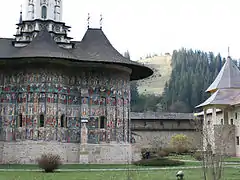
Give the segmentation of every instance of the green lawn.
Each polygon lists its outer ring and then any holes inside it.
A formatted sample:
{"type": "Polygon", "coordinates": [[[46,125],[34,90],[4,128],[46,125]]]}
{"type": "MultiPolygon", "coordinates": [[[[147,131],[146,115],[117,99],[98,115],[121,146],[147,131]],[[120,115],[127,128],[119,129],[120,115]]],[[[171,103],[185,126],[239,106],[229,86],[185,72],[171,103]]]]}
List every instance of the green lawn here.
{"type": "MultiPolygon", "coordinates": [[[[67,180],[104,180],[127,180],[127,171],[119,171],[105,172],[101,171],[103,172],[60,172],[54,173],[32,172],[0,172],[0,179],[3,180],[67,180]]],[[[133,171],[129,173],[133,180],[147,180],[145,179],[154,180],[175,180],[176,178],[175,176],[176,170],[155,170],[153,171],[133,171]]],[[[202,180],[202,171],[199,169],[193,169],[189,170],[183,170],[185,174],[185,179],[188,180],[202,180]]],[[[239,169],[230,168],[226,168],[225,171],[225,180],[239,180],[239,169]]]]}
{"type": "MultiPolygon", "coordinates": [[[[182,160],[189,160],[196,161],[196,159],[190,155],[171,155],[167,157],[171,159],[182,160]]],[[[239,162],[240,164],[240,158],[238,157],[226,157],[228,158],[224,158],[224,162],[239,162]]]]}
{"type": "MultiPolygon", "coordinates": [[[[119,164],[65,164],[60,166],[60,169],[107,169],[112,168],[117,169],[121,168],[136,167],[135,165],[119,164]]],[[[26,164],[23,165],[19,164],[9,164],[11,165],[0,164],[0,169],[39,169],[38,165],[34,165],[26,164]]]]}

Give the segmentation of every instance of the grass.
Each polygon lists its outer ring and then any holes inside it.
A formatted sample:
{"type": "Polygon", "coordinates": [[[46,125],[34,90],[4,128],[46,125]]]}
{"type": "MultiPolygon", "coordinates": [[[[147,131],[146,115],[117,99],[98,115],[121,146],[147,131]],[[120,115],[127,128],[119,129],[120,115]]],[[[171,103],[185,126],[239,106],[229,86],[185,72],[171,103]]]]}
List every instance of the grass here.
{"type": "MultiPolygon", "coordinates": [[[[136,167],[135,165],[119,164],[65,164],[60,166],[60,169],[113,169],[113,168],[115,169],[131,167],[135,168],[136,167]]],[[[7,164],[1,164],[0,167],[0,169],[31,169],[29,170],[35,169],[39,169],[38,165],[24,164],[25,165],[17,164],[11,164],[5,165],[7,164]]]]}
{"type": "MultiPolygon", "coordinates": [[[[141,166],[137,166],[132,164],[129,165],[125,164],[63,164],[65,165],[61,165],[59,169],[120,169],[135,168],[133,169],[141,168],[141,166]]],[[[7,165],[1,164],[0,167],[0,169],[26,169],[35,170],[39,169],[38,165],[34,165],[26,164],[23,165],[19,164],[11,164],[7,165]]],[[[202,164],[199,162],[185,162],[185,166],[184,164],[183,167],[195,166],[199,166],[202,164]]],[[[152,166],[148,166],[149,169],[152,166]]]]}
{"type": "MultiPolygon", "coordinates": [[[[60,172],[54,173],[32,172],[1,172],[0,175],[0,179],[3,180],[67,180],[103,180],[101,179],[108,180],[127,180],[128,178],[127,173],[134,180],[143,180],[147,179],[156,180],[162,179],[160,180],[174,180],[176,179],[175,174],[176,174],[176,170],[150,170],[148,171],[132,171],[128,173],[127,171],[115,171],[108,172],[110,171],[94,172],[60,172]]],[[[189,170],[183,170],[185,174],[185,179],[198,180],[202,180],[202,171],[198,169],[193,169],[189,170]]],[[[238,180],[239,178],[239,169],[230,168],[226,168],[225,171],[225,180],[238,180]]]]}
{"type": "MultiPolygon", "coordinates": [[[[172,155],[168,156],[168,158],[178,160],[185,160],[196,161],[196,159],[190,155],[172,155]]],[[[240,164],[240,158],[238,157],[226,157],[225,159],[224,157],[224,162],[232,162],[234,163],[239,162],[240,164]]]]}

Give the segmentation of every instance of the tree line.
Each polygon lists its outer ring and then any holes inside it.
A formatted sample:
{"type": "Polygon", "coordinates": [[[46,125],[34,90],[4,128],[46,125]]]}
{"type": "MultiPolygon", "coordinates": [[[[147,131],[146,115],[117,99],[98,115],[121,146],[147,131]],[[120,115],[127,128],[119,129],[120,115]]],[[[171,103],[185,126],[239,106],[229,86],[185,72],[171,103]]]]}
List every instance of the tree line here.
{"type": "MultiPolygon", "coordinates": [[[[181,112],[192,112],[196,111],[195,106],[196,106],[206,100],[210,96],[205,91],[214,80],[224,64],[226,60],[219,54],[215,55],[211,52],[204,52],[199,50],[195,50],[183,48],[179,50],[174,50],[172,54],[172,72],[169,81],[165,84],[164,91],[161,96],[159,96],[152,94],[143,95],[138,93],[138,86],[136,81],[131,83],[131,110],[139,112],[148,111],[181,112]]],[[[237,60],[233,60],[239,69],[240,65],[237,60]]],[[[128,53],[128,58],[130,58],[129,51],[128,53]]]]}

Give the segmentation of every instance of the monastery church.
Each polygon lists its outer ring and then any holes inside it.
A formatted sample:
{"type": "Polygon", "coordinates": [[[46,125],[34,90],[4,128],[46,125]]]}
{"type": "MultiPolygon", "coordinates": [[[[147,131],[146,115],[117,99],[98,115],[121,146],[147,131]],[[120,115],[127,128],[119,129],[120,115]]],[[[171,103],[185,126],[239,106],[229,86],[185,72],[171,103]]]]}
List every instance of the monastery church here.
{"type": "Polygon", "coordinates": [[[44,153],[52,153],[59,154],[62,159],[63,163],[125,163],[131,161],[132,150],[130,120],[130,81],[143,79],[153,75],[153,70],[139,63],[127,59],[114,48],[102,30],[101,23],[99,28],[88,27],[81,41],[72,40],[68,35],[71,27],[62,22],[62,15],[63,9],[62,0],[27,0],[26,19],[23,19],[22,11],[17,26],[17,31],[14,38],[0,38],[0,147],[0,162],[5,163],[36,163],[36,159],[44,153]]]}

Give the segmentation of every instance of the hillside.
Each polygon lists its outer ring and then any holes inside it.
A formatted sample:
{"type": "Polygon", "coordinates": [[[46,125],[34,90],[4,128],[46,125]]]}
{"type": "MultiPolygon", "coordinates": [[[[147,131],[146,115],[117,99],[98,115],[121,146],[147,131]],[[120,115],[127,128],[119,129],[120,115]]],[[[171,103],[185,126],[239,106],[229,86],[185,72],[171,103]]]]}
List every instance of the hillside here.
{"type": "Polygon", "coordinates": [[[155,57],[139,60],[138,61],[138,62],[143,63],[148,66],[154,69],[154,75],[149,78],[139,81],[138,80],[139,89],[139,93],[144,94],[151,94],[149,93],[158,94],[162,94],[165,84],[169,79],[171,75],[172,70],[171,63],[171,55],[165,54],[167,55],[157,56],[153,56],[155,57]]]}

